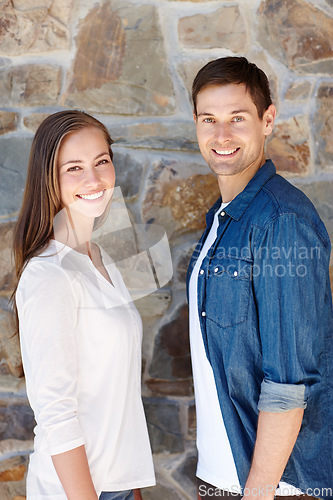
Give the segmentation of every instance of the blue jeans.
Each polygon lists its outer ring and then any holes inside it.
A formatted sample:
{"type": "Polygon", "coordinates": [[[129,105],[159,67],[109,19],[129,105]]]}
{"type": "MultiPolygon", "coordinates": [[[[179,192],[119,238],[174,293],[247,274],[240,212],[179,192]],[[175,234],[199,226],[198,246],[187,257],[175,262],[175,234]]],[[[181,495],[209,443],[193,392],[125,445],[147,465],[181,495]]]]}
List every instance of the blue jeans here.
{"type": "Polygon", "coordinates": [[[134,495],[133,490],[125,490],[127,491],[109,492],[102,492],[99,498],[99,500],[134,500],[134,495]]]}

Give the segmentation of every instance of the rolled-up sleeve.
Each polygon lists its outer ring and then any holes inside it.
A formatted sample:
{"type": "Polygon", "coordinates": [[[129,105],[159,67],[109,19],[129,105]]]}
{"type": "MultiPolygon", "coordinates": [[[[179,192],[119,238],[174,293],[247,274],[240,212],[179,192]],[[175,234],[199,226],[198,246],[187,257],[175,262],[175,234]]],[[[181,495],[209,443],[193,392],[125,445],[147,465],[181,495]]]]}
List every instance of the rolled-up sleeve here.
{"type": "Polygon", "coordinates": [[[307,221],[293,214],[282,214],[272,221],[260,234],[261,240],[256,249],[253,271],[253,284],[258,316],[264,375],[258,405],[259,411],[282,412],[297,408],[306,408],[307,401],[311,396],[312,391],[320,381],[325,348],[325,328],[322,322],[322,316],[329,299],[327,283],[330,248],[329,240],[307,221]]]}
{"type": "Polygon", "coordinates": [[[277,383],[269,380],[262,380],[261,389],[258,406],[259,411],[282,413],[297,408],[305,409],[307,405],[306,398],[306,386],[303,384],[298,385],[277,383]]]}
{"type": "Polygon", "coordinates": [[[73,285],[65,272],[61,268],[50,263],[37,261],[29,263],[22,276],[16,296],[20,326],[20,338],[23,363],[29,400],[35,415],[36,422],[45,436],[49,454],[53,455],[68,451],[84,444],[84,439],[78,418],[77,390],[78,376],[77,371],[76,326],[78,305],[73,285]]]}

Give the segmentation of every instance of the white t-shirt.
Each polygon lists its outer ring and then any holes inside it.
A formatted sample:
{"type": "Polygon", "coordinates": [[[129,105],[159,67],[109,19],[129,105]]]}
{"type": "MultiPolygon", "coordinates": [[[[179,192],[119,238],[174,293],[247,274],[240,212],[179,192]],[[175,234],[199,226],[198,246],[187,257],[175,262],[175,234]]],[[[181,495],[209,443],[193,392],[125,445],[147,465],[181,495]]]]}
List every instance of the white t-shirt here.
{"type": "MultiPolygon", "coordinates": [[[[207,358],[203,342],[198,312],[197,291],[198,274],[200,270],[202,262],[216,239],[218,226],[218,215],[229,203],[223,203],[215,214],[212,225],[191,275],[189,287],[189,305],[190,339],[191,353],[195,395],[197,422],[197,445],[198,453],[197,476],[206,482],[218,488],[237,493],[241,493],[240,485],[234,459],[228,438],[219,403],[215,381],[212,368],[207,358]]],[[[301,495],[301,491],[286,483],[280,482],[280,486],[276,491],[276,495],[301,495]]]]}
{"type": "Polygon", "coordinates": [[[107,255],[102,252],[102,259],[112,281],[113,286],[101,275],[86,255],[81,254],[52,239],[46,251],[30,260],[21,277],[16,296],[20,327],[20,336],[23,364],[26,378],[27,394],[36,419],[34,451],[30,458],[27,482],[27,500],[63,500],[67,498],[54,468],[51,456],[85,445],[93,482],[98,495],[103,491],[117,491],[155,485],[151,451],[141,397],[141,355],[142,325],[140,315],[131,301],[129,294],[118,271],[107,255]]]}

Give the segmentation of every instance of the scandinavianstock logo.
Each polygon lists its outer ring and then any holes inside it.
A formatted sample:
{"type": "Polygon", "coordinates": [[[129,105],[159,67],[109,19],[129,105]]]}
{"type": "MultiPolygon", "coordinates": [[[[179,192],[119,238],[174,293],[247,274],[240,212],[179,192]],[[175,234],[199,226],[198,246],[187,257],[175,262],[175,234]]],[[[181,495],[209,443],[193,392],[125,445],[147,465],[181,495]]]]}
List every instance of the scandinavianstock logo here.
{"type": "MultiPolygon", "coordinates": [[[[165,228],[156,224],[134,224],[131,220],[120,187],[115,187],[109,207],[100,219],[95,221],[92,237],[92,241],[98,245],[103,263],[112,281],[119,285],[119,289],[128,302],[137,300],[151,294],[167,284],[173,276],[173,269],[170,248],[165,228]]],[[[77,245],[64,246],[58,255],[63,268],[71,274],[74,280],[86,273],[90,273],[90,278],[94,275],[95,284],[99,287],[104,306],[108,308],[113,306],[109,304],[103,292],[105,288],[105,281],[98,269],[92,275],[92,265],[87,261],[87,257],[78,251],[83,242],[79,240],[79,232],[76,231],[74,218],[68,216],[68,210],[63,209],[56,216],[54,220],[54,229],[55,239],[63,242],[67,239],[77,243],[77,245]],[[64,238],[64,225],[66,225],[66,235],[64,238]]],[[[75,208],[71,206],[71,213],[75,214],[75,208]]]]}

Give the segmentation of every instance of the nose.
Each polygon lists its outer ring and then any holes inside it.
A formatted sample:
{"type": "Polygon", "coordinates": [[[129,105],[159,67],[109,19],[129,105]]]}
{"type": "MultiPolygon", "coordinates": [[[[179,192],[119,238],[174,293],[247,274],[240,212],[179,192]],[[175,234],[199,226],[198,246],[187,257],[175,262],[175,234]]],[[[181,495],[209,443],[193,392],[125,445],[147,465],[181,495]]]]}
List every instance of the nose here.
{"type": "Polygon", "coordinates": [[[95,168],[90,168],[85,171],[85,175],[84,180],[85,184],[90,187],[94,187],[100,184],[100,178],[98,174],[98,173],[95,168]]]}
{"type": "Polygon", "coordinates": [[[232,136],[231,129],[230,125],[227,123],[217,123],[215,129],[215,139],[220,142],[222,143],[231,140],[232,136]]]}

